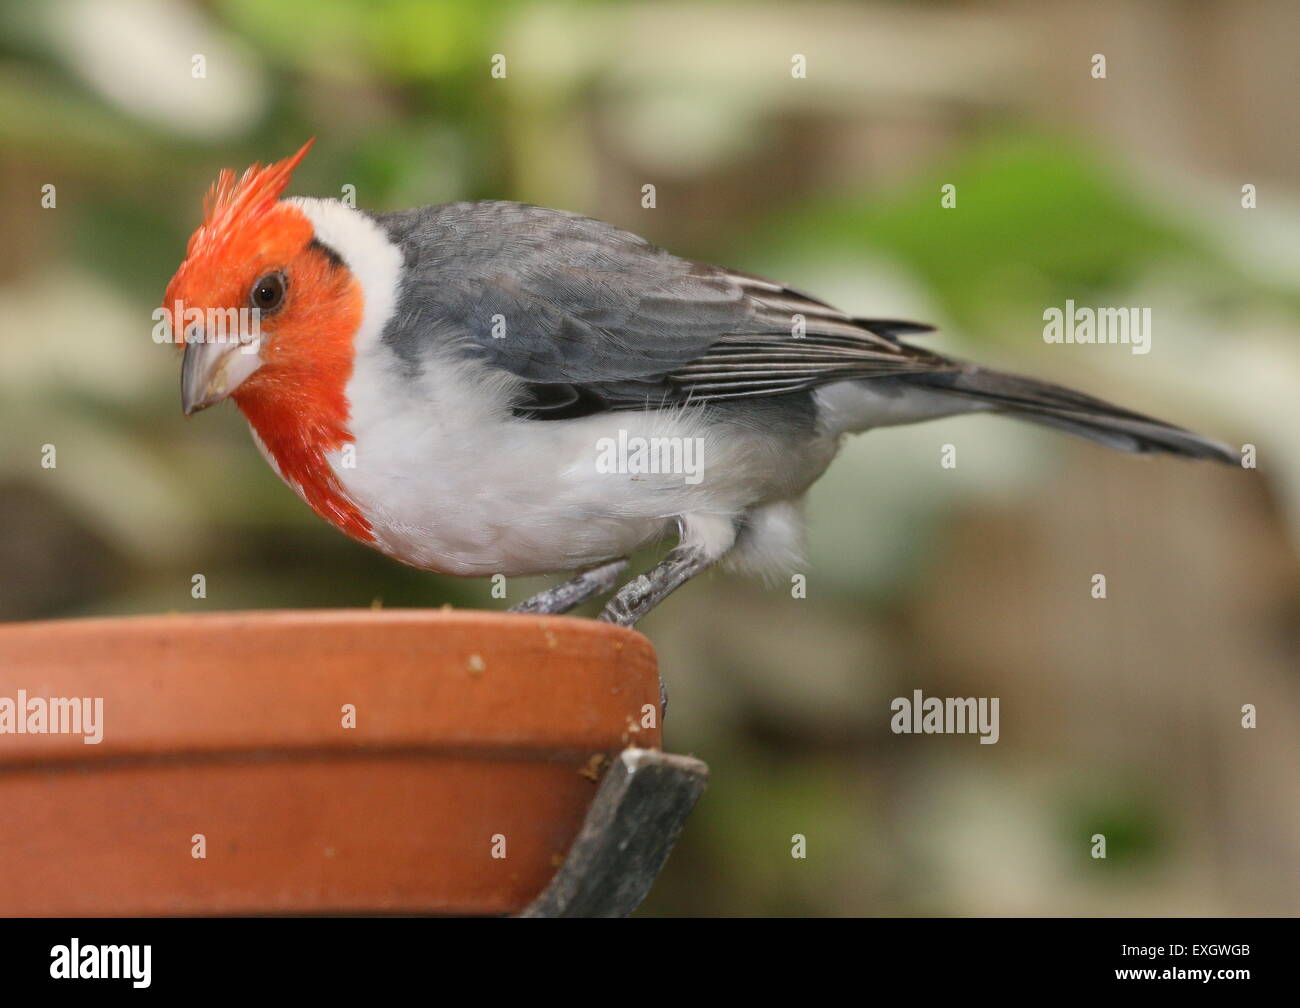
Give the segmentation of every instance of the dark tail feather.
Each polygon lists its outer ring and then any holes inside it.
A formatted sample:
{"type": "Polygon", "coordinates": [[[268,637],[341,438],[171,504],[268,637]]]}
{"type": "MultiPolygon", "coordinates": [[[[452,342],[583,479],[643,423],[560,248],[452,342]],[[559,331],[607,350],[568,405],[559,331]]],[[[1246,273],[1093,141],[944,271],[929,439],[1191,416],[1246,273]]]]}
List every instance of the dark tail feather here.
{"type": "Polygon", "coordinates": [[[1225,446],[1189,431],[1054,384],[1030,378],[974,367],[958,371],[907,375],[905,381],[946,391],[986,402],[994,409],[1025,420],[1057,428],[1121,450],[1139,453],[1169,453],[1185,457],[1212,459],[1230,464],[1238,463],[1239,457],[1225,446]]]}
{"type": "Polygon", "coordinates": [[[927,334],[935,331],[935,327],[930,325],[894,319],[879,319],[855,317],[851,321],[856,324],[868,329],[877,334],[896,341],[902,336],[927,334]]]}

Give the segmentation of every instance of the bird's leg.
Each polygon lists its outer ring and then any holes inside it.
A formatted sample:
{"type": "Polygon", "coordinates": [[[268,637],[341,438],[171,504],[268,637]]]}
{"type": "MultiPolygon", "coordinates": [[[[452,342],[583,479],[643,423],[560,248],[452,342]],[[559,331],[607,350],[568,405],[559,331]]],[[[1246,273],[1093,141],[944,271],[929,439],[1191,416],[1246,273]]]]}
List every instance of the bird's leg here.
{"type": "Polygon", "coordinates": [[[619,558],[581,570],[570,580],[545,590],[510,608],[510,612],[541,614],[560,614],[565,613],[593,597],[612,591],[617,586],[617,578],[628,565],[627,558],[619,558]]]}
{"type": "Polygon", "coordinates": [[[711,565],[717,558],[709,558],[698,548],[678,545],[651,570],[636,577],[624,585],[607,604],[597,619],[630,628],[681,585],[711,565]]]}

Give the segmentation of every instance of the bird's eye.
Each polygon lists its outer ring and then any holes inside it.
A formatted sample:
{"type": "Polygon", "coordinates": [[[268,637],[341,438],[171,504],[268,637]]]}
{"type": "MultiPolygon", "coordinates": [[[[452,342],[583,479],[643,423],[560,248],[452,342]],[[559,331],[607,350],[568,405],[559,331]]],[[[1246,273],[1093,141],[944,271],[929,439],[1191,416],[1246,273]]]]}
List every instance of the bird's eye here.
{"type": "Polygon", "coordinates": [[[250,293],[250,301],[252,306],[264,314],[272,312],[279,308],[283,301],[286,288],[286,281],[283,273],[275,272],[261,277],[253,286],[250,293]]]}

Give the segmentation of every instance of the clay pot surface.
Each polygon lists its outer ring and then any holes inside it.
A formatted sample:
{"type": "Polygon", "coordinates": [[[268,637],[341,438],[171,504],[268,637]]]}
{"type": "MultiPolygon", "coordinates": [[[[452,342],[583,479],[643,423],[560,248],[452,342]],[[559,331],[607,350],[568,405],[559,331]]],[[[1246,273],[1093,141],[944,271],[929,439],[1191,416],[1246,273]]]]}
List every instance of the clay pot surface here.
{"type": "Polygon", "coordinates": [[[627,745],[660,748],[658,674],[652,646],[634,631],[588,620],[461,611],[260,611],[0,625],[0,699],[102,698],[102,742],[87,745],[82,734],[0,734],[0,915],[101,915],[387,913],[505,914],[520,910],[547,884],[579,828],[604,766],[627,745]]]}

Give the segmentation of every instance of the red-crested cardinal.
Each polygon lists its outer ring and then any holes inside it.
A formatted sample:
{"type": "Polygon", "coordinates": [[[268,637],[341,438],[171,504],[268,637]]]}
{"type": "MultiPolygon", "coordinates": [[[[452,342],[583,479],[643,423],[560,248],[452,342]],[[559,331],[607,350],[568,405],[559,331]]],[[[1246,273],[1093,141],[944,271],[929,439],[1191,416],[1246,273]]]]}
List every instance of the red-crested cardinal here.
{"type": "Polygon", "coordinates": [[[902,341],[931,327],[901,321],[852,317],[777,282],[678,258],[625,231],[570,213],[508,202],[465,202],[390,213],[368,212],[331,199],[281,196],[310,145],[272,166],[221,172],[164,301],[183,351],[182,400],[186,415],[233,397],[267,461],[315,512],[354,538],[414,567],[465,576],[580,573],[514,608],[529,612],[561,612],[614,589],[630,553],[675,530],[678,542],[662,562],[617,590],[600,618],[630,626],[685,581],[721,559],[751,571],[787,571],[799,555],[802,495],[830,464],[843,434],[980,410],[1053,426],[1123,450],[1235,461],[1227,448],[1187,431],[1050,383],[980,368],[902,341]],[[224,318],[238,327],[223,338],[213,332],[224,318]]]}

